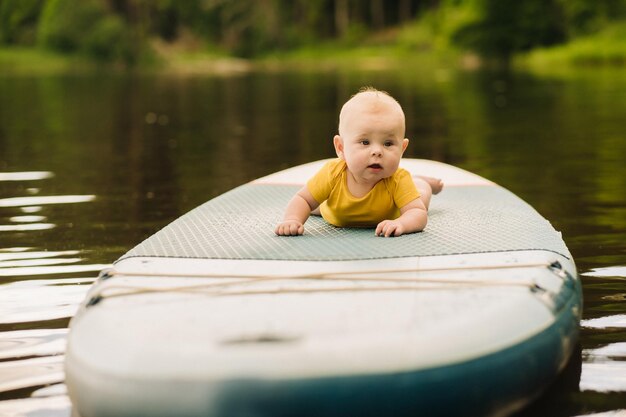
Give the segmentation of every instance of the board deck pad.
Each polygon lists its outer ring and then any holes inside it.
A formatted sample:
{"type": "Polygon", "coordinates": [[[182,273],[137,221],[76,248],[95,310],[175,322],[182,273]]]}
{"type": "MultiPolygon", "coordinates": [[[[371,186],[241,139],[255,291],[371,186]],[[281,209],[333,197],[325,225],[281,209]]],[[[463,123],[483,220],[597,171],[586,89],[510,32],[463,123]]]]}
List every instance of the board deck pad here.
{"type": "Polygon", "coordinates": [[[392,238],[375,237],[373,228],[356,229],[334,227],[317,216],[311,216],[305,225],[305,235],[296,237],[280,237],[273,234],[289,200],[301,186],[268,184],[246,184],[213,199],[187,213],[138,245],[118,260],[134,257],[167,257],[184,258],[309,261],[335,261],[430,256],[531,250],[539,250],[555,252],[569,259],[570,255],[559,233],[529,205],[509,191],[499,186],[479,186],[449,187],[431,200],[428,225],[424,231],[392,238]]]}

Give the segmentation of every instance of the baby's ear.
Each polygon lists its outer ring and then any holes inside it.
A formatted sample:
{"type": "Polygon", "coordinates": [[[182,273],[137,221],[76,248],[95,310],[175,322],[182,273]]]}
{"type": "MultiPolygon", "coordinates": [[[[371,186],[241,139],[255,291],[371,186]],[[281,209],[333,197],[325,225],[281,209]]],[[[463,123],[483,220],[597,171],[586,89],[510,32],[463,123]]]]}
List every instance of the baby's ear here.
{"type": "Polygon", "coordinates": [[[408,138],[404,138],[406,139],[403,139],[402,144],[402,151],[403,153],[406,149],[409,143],[409,139],[408,138]]]}
{"type": "Polygon", "coordinates": [[[344,159],[344,151],[343,140],[340,135],[335,135],[333,139],[333,142],[337,156],[341,159],[344,159]]]}

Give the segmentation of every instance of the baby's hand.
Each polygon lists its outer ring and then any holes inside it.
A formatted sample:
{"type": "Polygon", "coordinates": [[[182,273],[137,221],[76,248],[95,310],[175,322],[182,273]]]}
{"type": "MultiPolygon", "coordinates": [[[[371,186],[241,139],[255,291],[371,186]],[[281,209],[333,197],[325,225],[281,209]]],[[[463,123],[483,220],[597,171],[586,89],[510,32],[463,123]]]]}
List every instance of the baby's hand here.
{"type": "Polygon", "coordinates": [[[275,229],[275,233],[280,236],[291,236],[302,235],[304,232],[304,228],[303,224],[295,220],[288,220],[280,223],[275,229]]]}
{"type": "Polygon", "coordinates": [[[399,221],[395,220],[384,220],[377,225],[375,232],[376,236],[382,236],[386,237],[395,236],[399,236],[403,234],[405,230],[403,225],[399,221]]]}

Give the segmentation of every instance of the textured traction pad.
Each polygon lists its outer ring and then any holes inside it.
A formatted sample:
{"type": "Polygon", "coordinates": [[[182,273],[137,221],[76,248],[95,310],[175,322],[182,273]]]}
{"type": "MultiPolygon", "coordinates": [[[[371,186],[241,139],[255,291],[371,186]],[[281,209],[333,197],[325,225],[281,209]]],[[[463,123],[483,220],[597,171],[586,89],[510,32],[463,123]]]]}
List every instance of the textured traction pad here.
{"type": "Polygon", "coordinates": [[[274,234],[275,227],[283,215],[284,207],[300,186],[246,184],[207,202],[176,220],[128,252],[120,260],[131,257],[164,257],[222,259],[317,261],[354,260],[530,250],[548,250],[570,258],[569,253],[559,233],[529,205],[507,190],[498,186],[450,187],[432,199],[428,225],[423,232],[392,238],[375,237],[373,229],[338,228],[331,226],[319,217],[313,216],[306,222],[304,235],[296,237],[279,237],[274,234]]]}

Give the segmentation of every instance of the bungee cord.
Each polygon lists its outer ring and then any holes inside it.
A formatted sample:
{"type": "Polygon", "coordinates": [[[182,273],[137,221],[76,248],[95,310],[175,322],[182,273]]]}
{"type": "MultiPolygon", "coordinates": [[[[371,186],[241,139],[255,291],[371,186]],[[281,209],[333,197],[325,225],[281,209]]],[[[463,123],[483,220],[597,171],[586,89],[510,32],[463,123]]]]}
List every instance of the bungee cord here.
{"type": "Polygon", "coordinates": [[[454,271],[515,269],[544,267],[554,271],[561,271],[562,267],[557,261],[552,263],[534,263],[503,265],[484,265],[435,268],[422,268],[388,269],[372,271],[343,271],[288,275],[249,274],[183,273],[166,274],[162,273],[122,272],[113,269],[105,272],[102,277],[105,281],[114,277],[163,277],[186,278],[216,278],[229,281],[223,282],[205,283],[198,285],[152,287],[117,284],[105,285],[88,300],[87,306],[95,305],[106,298],[111,298],[160,293],[181,293],[211,296],[273,295],[278,294],[337,292],[424,290],[430,290],[475,287],[525,287],[533,291],[546,291],[533,281],[529,280],[504,281],[500,280],[464,280],[443,278],[425,277],[400,278],[391,274],[454,271]],[[233,289],[233,287],[282,280],[293,280],[335,282],[350,281],[354,283],[386,283],[398,285],[376,286],[371,285],[334,287],[284,287],[265,289],[233,289]]]}

